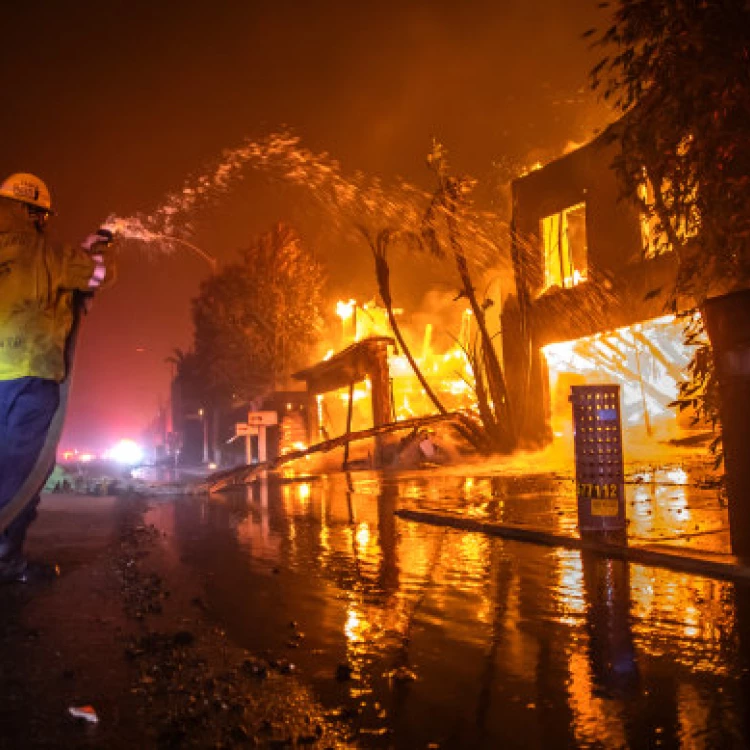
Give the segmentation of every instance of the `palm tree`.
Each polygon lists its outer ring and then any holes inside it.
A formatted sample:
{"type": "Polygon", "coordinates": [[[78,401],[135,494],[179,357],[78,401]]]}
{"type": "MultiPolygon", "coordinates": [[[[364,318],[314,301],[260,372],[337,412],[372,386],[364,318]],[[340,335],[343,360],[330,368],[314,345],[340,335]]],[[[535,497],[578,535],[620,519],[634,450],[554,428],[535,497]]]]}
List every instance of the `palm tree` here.
{"type": "Polygon", "coordinates": [[[449,176],[445,150],[438,142],[433,142],[433,149],[427,161],[437,178],[438,186],[425,215],[421,232],[422,246],[434,255],[441,258],[447,255],[440,242],[439,219],[443,218],[451,251],[461,284],[461,293],[468,301],[478,327],[478,340],[471,352],[467,352],[475,375],[475,391],[478,402],[481,422],[492,449],[502,452],[510,452],[517,446],[518,434],[503,370],[487,325],[486,316],[487,304],[480,303],[472,281],[463,241],[461,214],[473,184],[468,178],[449,176]]]}
{"type": "Polygon", "coordinates": [[[387,228],[380,231],[374,238],[365,227],[359,225],[359,230],[366,240],[373,256],[379,294],[385,307],[390,326],[401,350],[404,354],[426,394],[440,414],[447,415],[447,411],[442,404],[421,371],[404,339],[394,314],[391,288],[390,283],[390,268],[388,260],[388,250],[391,244],[398,240],[409,243],[414,241],[413,233],[393,230],[387,228]]]}

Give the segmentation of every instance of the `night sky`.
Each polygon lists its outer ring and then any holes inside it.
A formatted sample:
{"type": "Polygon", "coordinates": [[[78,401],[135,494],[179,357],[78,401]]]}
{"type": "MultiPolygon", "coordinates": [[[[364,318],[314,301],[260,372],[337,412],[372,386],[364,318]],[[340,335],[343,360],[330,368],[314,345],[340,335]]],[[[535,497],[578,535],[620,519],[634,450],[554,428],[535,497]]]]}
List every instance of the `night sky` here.
{"type": "MultiPolygon", "coordinates": [[[[0,172],[31,171],[49,184],[58,214],[51,227],[54,239],[76,242],[110,215],[154,210],[163,196],[227,148],[287,125],[312,149],[332,153],[346,171],[361,170],[390,180],[398,174],[426,188],[431,182],[423,161],[433,134],[449,147],[456,170],[469,172],[491,187],[503,172],[492,164],[526,163],[559,155],[570,141],[583,142],[608,121],[608,113],[588,89],[587,73],[597,56],[580,37],[584,30],[605,20],[591,0],[488,0],[347,2],[220,0],[211,2],[155,0],[39,0],[35,2],[4,2],[0,18],[0,89],[2,93],[0,172]]],[[[137,436],[166,396],[169,371],[165,359],[175,347],[190,344],[189,301],[210,269],[193,254],[153,255],[129,245],[120,260],[120,283],[99,298],[84,328],[77,361],[74,392],[63,445],[102,449],[121,436],[137,436]]],[[[300,193],[251,174],[222,204],[197,216],[196,243],[226,261],[254,235],[281,219],[293,221],[328,266],[331,293],[375,295],[365,248],[348,251],[329,237],[323,219],[310,213],[300,193]]]]}

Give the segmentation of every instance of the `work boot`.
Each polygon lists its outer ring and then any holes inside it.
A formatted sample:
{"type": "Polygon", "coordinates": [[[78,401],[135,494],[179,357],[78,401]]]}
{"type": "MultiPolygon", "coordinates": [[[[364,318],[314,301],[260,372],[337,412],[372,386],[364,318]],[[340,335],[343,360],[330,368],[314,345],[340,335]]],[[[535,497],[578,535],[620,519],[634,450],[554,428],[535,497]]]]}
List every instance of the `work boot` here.
{"type": "Polygon", "coordinates": [[[10,560],[0,560],[0,585],[6,583],[34,584],[52,581],[59,577],[60,571],[58,566],[44,562],[34,561],[28,561],[22,555],[10,560]]]}
{"type": "Polygon", "coordinates": [[[0,584],[25,582],[28,568],[28,564],[25,558],[21,555],[17,555],[8,558],[0,559],[0,584]]]}

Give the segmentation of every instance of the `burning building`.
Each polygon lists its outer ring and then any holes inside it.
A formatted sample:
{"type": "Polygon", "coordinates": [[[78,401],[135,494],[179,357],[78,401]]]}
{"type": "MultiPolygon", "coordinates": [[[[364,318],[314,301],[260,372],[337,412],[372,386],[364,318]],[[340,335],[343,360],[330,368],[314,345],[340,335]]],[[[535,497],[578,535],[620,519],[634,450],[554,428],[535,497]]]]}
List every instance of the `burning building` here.
{"type": "Polygon", "coordinates": [[[504,358],[511,395],[520,418],[522,440],[543,443],[570,424],[567,397],[572,384],[609,382],[621,384],[624,416],[627,426],[665,438],[677,424],[674,410],[670,408],[691,353],[682,342],[682,323],[668,307],[677,269],[674,254],[656,252],[650,225],[645,221],[637,201],[623,196],[613,165],[618,150],[612,127],[592,142],[515,180],[512,185],[513,207],[512,251],[516,293],[504,306],[502,319],[504,358]]]}
{"type": "MultiPolygon", "coordinates": [[[[327,343],[333,345],[322,360],[293,375],[295,380],[305,383],[308,446],[371,429],[403,423],[405,429],[413,429],[412,420],[435,415],[435,408],[413,371],[406,357],[392,337],[385,309],[372,302],[359,303],[351,300],[337,302],[336,313],[341,320],[341,331],[331,330],[327,343]]],[[[433,339],[433,322],[419,323],[403,319],[404,311],[397,308],[394,313],[401,321],[402,331],[420,370],[448,412],[472,408],[471,369],[465,350],[472,335],[471,310],[461,311],[455,338],[443,336],[443,346],[433,339]]],[[[382,464],[383,439],[375,438],[371,445],[358,443],[357,449],[378,465],[382,464]]]]}

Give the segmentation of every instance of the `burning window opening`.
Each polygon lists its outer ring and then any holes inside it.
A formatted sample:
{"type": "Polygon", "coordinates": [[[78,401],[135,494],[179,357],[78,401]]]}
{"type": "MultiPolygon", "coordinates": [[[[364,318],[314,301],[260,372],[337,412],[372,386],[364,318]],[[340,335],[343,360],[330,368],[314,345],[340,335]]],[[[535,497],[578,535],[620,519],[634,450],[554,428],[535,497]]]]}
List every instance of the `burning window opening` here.
{"type": "Polygon", "coordinates": [[[685,369],[692,356],[693,347],[685,345],[683,338],[683,324],[672,315],[603,333],[546,346],[542,350],[549,368],[552,411],[551,419],[553,432],[558,437],[571,435],[569,395],[571,384],[615,383],[620,385],[624,427],[642,428],[649,437],[656,435],[659,439],[679,437],[682,431],[690,426],[691,414],[679,414],[670,405],[677,397],[679,383],[686,378],[685,369]]]}
{"type": "Polygon", "coordinates": [[[569,207],[557,213],[544,217],[541,221],[541,229],[544,251],[544,269],[545,275],[544,290],[554,287],[571,288],[588,279],[588,259],[586,229],[586,211],[585,202],[569,207]]]}

